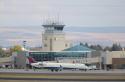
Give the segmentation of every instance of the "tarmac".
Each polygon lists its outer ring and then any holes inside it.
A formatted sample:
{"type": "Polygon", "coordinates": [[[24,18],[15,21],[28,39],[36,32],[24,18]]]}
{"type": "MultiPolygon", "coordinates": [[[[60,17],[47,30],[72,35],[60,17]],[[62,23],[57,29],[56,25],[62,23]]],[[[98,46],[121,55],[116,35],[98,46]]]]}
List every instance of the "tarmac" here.
{"type": "Polygon", "coordinates": [[[110,81],[108,82],[113,81],[113,82],[115,81],[119,82],[122,81],[124,82],[125,80],[125,70],[112,70],[108,71],[104,70],[92,70],[84,71],[80,71],[76,70],[78,71],[65,70],[57,72],[52,72],[48,70],[42,70],[44,69],[40,70],[41,69],[36,70],[28,69],[29,70],[25,69],[0,69],[0,82],[7,81],[7,82],[12,81],[18,81],[16,80],[20,81],[29,82],[27,81],[33,82],[37,82],[41,81],[46,82],[53,81],[58,82],[63,81],[61,82],[65,81],[69,81],[67,82],[72,81],[70,82],[76,81],[74,82],[84,81],[88,82],[99,81],[105,82],[110,81]]]}

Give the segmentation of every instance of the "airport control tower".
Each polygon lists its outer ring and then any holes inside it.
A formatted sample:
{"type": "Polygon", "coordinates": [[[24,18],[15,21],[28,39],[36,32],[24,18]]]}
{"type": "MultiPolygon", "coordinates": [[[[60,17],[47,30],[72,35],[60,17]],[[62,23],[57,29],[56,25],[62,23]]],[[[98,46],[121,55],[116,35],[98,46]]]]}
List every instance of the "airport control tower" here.
{"type": "Polygon", "coordinates": [[[49,21],[42,25],[44,27],[44,31],[42,35],[43,50],[44,51],[60,51],[65,49],[69,47],[70,46],[68,42],[67,44],[67,41],[65,39],[65,32],[64,34],[63,29],[65,25],[59,22],[51,21],[49,21]]]}

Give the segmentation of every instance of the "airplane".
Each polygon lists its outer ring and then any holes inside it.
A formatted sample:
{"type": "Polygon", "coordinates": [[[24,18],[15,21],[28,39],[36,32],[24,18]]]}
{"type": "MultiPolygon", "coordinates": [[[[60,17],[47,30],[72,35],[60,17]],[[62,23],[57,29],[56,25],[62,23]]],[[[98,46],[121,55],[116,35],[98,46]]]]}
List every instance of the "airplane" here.
{"type": "Polygon", "coordinates": [[[52,71],[62,71],[64,69],[69,69],[72,70],[70,69],[75,70],[89,70],[96,69],[96,67],[94,66],[86,66],[85,64],[77,63],[62,63],[48,62],[39,62],[35,63],[31,63],[31,66],[37,68],[41,68],[50,69],[52,71]]]}

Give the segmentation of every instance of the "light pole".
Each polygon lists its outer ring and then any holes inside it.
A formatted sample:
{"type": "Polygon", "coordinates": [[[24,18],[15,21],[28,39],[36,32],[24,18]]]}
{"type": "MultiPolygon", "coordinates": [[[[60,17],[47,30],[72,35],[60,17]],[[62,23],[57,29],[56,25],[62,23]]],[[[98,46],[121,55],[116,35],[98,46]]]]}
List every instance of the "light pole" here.
{"type": "Polygon", "coordinates": [[[29,61],[28,56],[26,50],[26,41],[24,39],[23,43],[23,47],[25,52],[25,58],[26,56],[25,62],[26,70],[28,70],[29,65],[29,61]]]}
{"type": "Polygon", "coordinates": [[[99,57],[100,65],[100,71],[102,68],[102,54],[100,52],[100,59],[99,57]]]}
{"type": "Polygon", "coordinates": [[[26,41],[23,41],[23,47],[26,48],[26,41]]]}
{"type": "Polygon", "coordinates": [[[85,62],[87,66],[87,51],[85,54],[85,62]]]}

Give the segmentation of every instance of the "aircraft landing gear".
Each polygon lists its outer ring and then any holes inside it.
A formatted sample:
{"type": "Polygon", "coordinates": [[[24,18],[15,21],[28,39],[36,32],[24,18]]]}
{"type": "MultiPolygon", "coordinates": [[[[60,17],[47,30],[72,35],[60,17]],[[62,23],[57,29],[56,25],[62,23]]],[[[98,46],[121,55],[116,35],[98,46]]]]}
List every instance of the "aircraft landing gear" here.
{"type": "Polygon", "coordinates": [[[58,68],[54,68],[50,70],[53,72],[56,71],[57,72],[60,70],[58,68]]]}
{"type": "Polygon", "coordinates": [[[51,69],[52,73],[54,70],[55,69],[51,69]]]}

